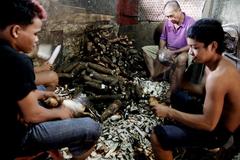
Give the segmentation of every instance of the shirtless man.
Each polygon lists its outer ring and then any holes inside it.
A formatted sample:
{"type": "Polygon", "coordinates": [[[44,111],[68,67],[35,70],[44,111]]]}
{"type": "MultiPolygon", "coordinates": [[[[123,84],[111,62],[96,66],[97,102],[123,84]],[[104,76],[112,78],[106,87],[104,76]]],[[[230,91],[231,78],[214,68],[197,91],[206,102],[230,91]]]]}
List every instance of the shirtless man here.
{"type": "Polygon", "coordinates": [[[157,160],[169,160],[173,159],[172,150],[177,147],[202,147],[213,148],[218,147],[226,143],[230,137],[240,126],[240,84],[240,75],[235,66],[222,56],[224,49],[223,41],[224,39],[224,33],[220,22],[213,19],[200,19],[188,31],[188,37],[187,41],[190,48],[190,53],[193,57],[193,60],[206,65],[205,72],[205,81],[203,86],[189,85],[187,83],[183,83],[183,89],[190,89],[205,93],[205,97],[202,112],[195,114],[183,112],[155,102],[150,103],[150,105],[157,116],[171,119],[177,123],[170,125],[159,125],[154,128],[151,137],[151,142],[155,156],[157,160]]]}

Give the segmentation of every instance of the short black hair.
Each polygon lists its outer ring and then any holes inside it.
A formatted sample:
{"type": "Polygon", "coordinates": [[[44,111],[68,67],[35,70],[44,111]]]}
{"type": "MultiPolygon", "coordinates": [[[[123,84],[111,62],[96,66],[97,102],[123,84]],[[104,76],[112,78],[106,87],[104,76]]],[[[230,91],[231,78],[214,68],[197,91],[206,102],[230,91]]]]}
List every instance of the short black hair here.
{"type": "Polygon", "coordinates": [[[2,30],[6,28],[8,26],[14,24],[25,25],[32,24],[32,20],[36,17],[38,17],[41,19],[43,19],[45,15],[45,11],[39,3],[35,0],[4,0],[0,1],[0,29],[2,30]]]}
{"type": "Polygon", "coordinates": [[[218,43],[218,47],[216,51],[216,52],[220,54],[223,52],[224,52],[224,31],[222,27],[221,22],[215,19],[209,18],[204,18],[197,21],[188,29],[187,36],[188,37],[197,41],[200,42],[204,43],[205,48],[206,47],[211,43],[214,41],[215,41],[218,43]]]}

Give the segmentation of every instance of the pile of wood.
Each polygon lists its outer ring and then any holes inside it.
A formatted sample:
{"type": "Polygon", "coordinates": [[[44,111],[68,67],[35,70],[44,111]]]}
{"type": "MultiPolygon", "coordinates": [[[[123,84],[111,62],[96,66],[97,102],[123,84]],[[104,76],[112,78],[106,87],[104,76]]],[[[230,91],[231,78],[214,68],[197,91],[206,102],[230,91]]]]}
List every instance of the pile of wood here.
{"type": "Polygon", "coordinates": [[[138,100],[141,95],[141,89],[137,86],[133,84],[133,79],[136,77],[146,77],[146,68],[141,52],[134,48],[134,41],[129,39],[127,35],[118,35],[118,28],[115,24],[95,25],[88,26],[85,32],[82,45],[78,54],[72,54],[64,58],[64,61],[57,70],[61,81],[65,84],[68,84],[70,88],[75,88],[75,94],[84,93],[86,94],[90,101],[92,101],[96,108],[102,112],[109,104],[116,100],[127,102],[138,100]],[[104,101],[104,104],[100,103],[104,101]]]}

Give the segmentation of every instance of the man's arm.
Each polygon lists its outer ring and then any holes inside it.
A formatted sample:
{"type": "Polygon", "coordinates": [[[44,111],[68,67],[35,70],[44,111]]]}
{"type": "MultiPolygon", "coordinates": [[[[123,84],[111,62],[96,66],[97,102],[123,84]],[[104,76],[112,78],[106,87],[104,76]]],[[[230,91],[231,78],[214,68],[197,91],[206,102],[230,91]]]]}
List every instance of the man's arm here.
{"type": "Polygon", "coordinates": [[[50,91],[35,90],[32,92],[34,92],[37,99],[38,100],[43,100],[49,97],[53,97],[58,98],[58,97],[54,92],[50,91]]]}
{"type": "Polygon", "coordinates": [[[43,65],[39,66],[35,66],[34,68],[34,72],[36,73],[46,71],[50,71],[52,69],[52,65],[51,65],[47,62],[46,61],[43,65]]]}
{"type": "Polygon", "coordinates": [[[176,54],[184,52],[188,52],[190,47],[188,45],[186,46],[181,48],[173,51],[172,52],[176,54]]]}
{"type": "Polygon", "coordinates": [[[161,39],[160,38],[159,49],[164,49],[166,46],[166,41],[161,39]]]}
{"type": "Polygon", "coordinates": [[[156,115],[160,117],[166,117],[172,119],[192,128],[200,129],[210,131],[214,130],[220,118],[222,112],[224,101],[224,97],[226,88],[221,84],[221,80],[219,79],[208,77],[208,83],[206,83],[206,94],[203,109],[203,114],[193,114],[185,113],[169,107],[161,104],[153,105],[152,109],[154,110],[156,115]]]}
{"type": "Polygon", "coordinates": [[[166,29],[167,23],[167,21],[165,21],[163,26],[161,36],[158,38],[160,38],[159,45],[159,50],[162,49],[164,49],[166,47],[166,43],[167,35],[165,34],[166,32],[167,27],[166,29]]]}
{"type": "Polygon", "coordinates": [[[72,116],[72,111],[71,111],[67,108],[63,106],[61,106],[57,108],[48,109],[43,107],[39,105],[38,100],[38,95],[39,93],[32,91],[26,97],[19,101],[18,100],[18,104],[20,107],[21,112],[23,117],[22,117],[26,123],[38,123],[56,119],[62,119],[71,118],[72,116]]]}

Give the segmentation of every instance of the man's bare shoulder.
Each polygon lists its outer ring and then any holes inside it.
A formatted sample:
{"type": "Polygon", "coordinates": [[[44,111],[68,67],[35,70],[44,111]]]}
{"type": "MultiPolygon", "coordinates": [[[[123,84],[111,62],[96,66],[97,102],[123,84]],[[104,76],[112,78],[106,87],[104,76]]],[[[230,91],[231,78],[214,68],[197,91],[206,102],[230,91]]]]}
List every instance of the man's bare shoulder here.
{"type": "Polygon", "coordinates": [[[236,87],[240,89],[240,85],[239,86],[240,81],[240,75],[237,69],[233,64],[228,61],[224,59],[222,59],[219,63],[216,69],[213,71],[206,70],[207,75],[207,79],[206,83],[210,83],[211,86],[214,86],[223,88],[227,89],[229,87],[235,87],[237,84],[239,87],[236,87]]]}
{"type": "Polygon", "coordinates": [[[220,64],[220,68],[219,66],[220,72],[221,70],[223,71],[222,76],[223,76],[228,79],[231,78],[234,80],[236,80],[240,82],[239,79],[240,81],[240,74],[237,68],[234,64],[229,61],[225,59],[224,58],[220,64]]]}
{"type": "Polygon", "coordinates": [[[220,83],[220,84],[225,86],[229,91],[235,90],[236,92],[238,89],[238,93],[240,93],[240,74],[236,67],[230,62],[224,59],[220,62],[219,67],[215,74],[216,74],[216,83],[220,83]]]}

